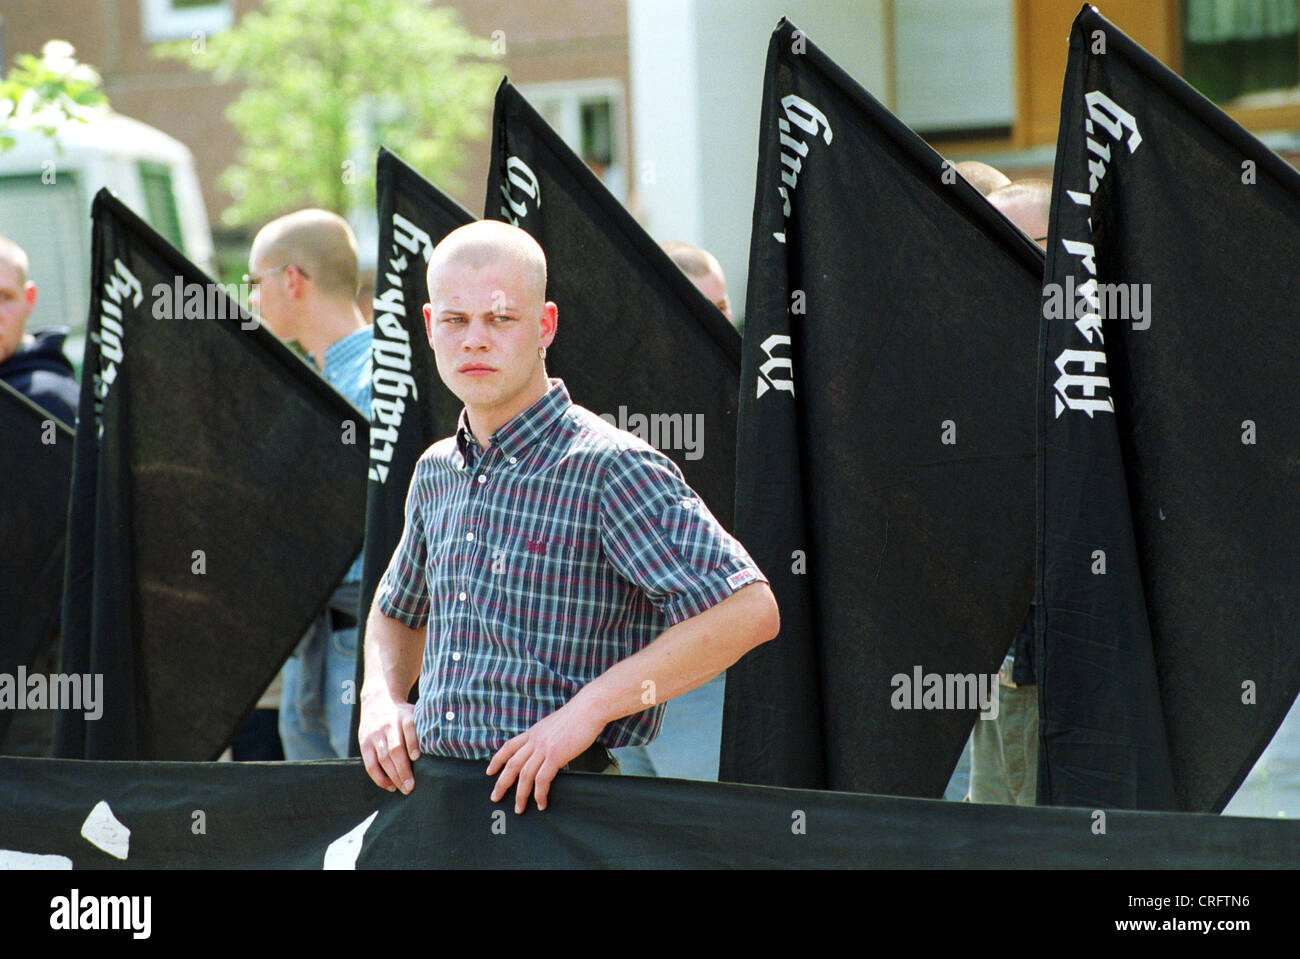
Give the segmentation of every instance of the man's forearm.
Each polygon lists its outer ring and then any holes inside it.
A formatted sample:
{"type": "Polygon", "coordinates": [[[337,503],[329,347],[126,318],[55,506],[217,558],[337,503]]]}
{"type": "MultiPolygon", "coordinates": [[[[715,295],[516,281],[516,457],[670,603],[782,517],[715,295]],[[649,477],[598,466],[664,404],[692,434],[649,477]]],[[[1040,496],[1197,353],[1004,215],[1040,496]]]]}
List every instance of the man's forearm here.
{"type": "Polygon", "coordinates": [[[572,702],[595,711],[607,723],[676,697],[699,686],[721,673],[753,648],[775,637],[780,627],[775,599],[766,584],[756,583],[745,587],[715,606],[666,630],[645,648],[613,666],[582,689],[572,702]]]}
{"type": "Polygon", "coordinates": [[[522,813],[531,793],[540,809],[546,808],[550,785],[561,768],[591,746],[608,723],[689,691],[721,672],[754,647],[776,636],[780,622],[775,601],[766,583],[752,583],[706,611],[673,626],[639,652],[623,660],[583,687],[569,702],[508,741],[492,756],[487,769],[488,776],[500,774],[491,796],[495,803],[515,784],[517,813],[522,813]]]}
{"type": "Polygon", "coordinates": [[[424,628],[412,628],[381,613],[374,603],[367,620],[365,638],[365,670],[361,694],[363,698],[386,693],[399,702],[406,701],[411,689],[419,677],[425,636],[424,628]]]}

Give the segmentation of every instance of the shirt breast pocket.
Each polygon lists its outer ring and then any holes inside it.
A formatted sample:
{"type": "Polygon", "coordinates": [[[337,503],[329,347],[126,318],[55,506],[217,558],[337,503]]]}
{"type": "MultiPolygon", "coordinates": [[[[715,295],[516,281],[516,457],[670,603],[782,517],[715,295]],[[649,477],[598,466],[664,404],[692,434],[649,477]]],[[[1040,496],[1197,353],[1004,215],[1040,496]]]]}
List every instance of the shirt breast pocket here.
{"type": "Polygon", "coordinates": [[[580,640],[590,629],[589,605],[595,594],[588,580],[592,571],[574,559],[583,553],[566,537],[554,534],[545,537],[521,533],[492,549],[486,574],[496,614],[505,619],[518,634],[536,638],[541,642],[554,643],[562,636],[580,640]]]}

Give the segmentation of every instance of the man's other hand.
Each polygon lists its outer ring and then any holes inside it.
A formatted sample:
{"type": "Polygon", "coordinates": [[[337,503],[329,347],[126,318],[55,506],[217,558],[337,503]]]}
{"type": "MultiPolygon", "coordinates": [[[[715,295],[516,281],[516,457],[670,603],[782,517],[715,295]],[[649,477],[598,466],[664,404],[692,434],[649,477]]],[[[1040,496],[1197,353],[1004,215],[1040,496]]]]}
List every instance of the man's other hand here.
{"type": "Polygon", "coordinates": [[[363,698],[358,733],[361,754],[368,774],[377,785],[389,791],[399,790],[408,795],[414,787],[414,777],[410,763],[419,757],[419,747],[413,718],[414,706],[406,701],[399,702],[384,694],[363,698]]]}
{"type": "Polygon", "coordinates": [[[517,780],[515,810],[518,815],[526,808],[530,792],[534,795],[538,809],[545,810],[550,786],[556,775],[562,768],[589,748],[605,726],[605,720],[586,704],[580,694],[524,732],[506,742],[492,757],[487,768],[487,776],[502,770],[491,794],[492,801],[497,802],[507,794],[511,785],[517,780]]]}

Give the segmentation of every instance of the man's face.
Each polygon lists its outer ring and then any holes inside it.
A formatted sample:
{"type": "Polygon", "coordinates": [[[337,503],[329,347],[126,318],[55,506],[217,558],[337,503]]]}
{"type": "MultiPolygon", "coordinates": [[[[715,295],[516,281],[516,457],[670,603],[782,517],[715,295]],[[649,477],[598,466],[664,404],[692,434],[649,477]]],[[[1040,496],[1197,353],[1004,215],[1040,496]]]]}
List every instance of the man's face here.
{"type": "Polygon", "coordinates": [[[477,268],[454,258],[439,268],[430,291],[431,302],[425,306],[426,328],[441,380],[470,410],[511,410],[538,374],[541,363],[537,350],[552,341],[556,327],[555,308],[525,277],[522,270],[508,261],[494,261],[477,268]]]}
{"type": "Polygon", "coordinates": [[[5,362],[15,353],[21,344],[27,319],[34,305],[36,297],[36,288],[33,282],[21,282],[19,271],[11,264],[0,260],[0,362],[5,362]]]}
{"type": "Polygon", "coordinates": [[[250,286],[249,303],[250,310],[261,317],[267,327],[280,339],[291,338],[288,291],[284,265],[276,261],[274,251],[266,251],[255,242],[250,254],[249,265],[250,286]]]}
{"type": "Polygon", "coordinates": [[[731,311],[730,303],[724,279],[715,271],[711,270],[699,276],[690,276],[691,280],[703,294],[707,298],[720,310],[729,322],[734,322],[731,311]]]}
{"type": "Polygon", "coordinates": [[[736,322],[731,315],[731,299],[727,294],[727,282],[714,270],[709,270],[695,278],[688,273],[690,280],[703,295],[707,296],[708,300],[722,311],[728,322],[736,322]]]}

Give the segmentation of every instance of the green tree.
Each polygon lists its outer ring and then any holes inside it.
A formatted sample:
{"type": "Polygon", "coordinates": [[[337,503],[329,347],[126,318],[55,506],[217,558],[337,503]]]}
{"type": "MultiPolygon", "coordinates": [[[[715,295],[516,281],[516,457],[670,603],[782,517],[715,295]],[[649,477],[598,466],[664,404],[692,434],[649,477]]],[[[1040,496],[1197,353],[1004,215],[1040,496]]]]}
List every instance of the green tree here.
{"type": "Polygon", "coordinates": [[[374,204],[374,142],[389,146],[427,175],[451,188],[467,142],[483,135],[485,114],[499,69],[486,62],[492,55],[491,44],[466,32],[453,9],[430,7],[420,0],[266,0],[262,10],[245,15],[234,28],[219,34],[159,46],[158,55],[181,58],[197,69],[211,71],[219,81],[239,80],[247,86],[225,113],[244,139],[236,161],[219,180],[235,199],[221,218],[230,226],[255,225],[294,207],[313,204],[345,215],[354,204],[374,204]]]}
{"type": "Polygon", "coordinates": [[[87,109],[107,103],[100,86],[102,80],[93,68],[75,60],[73,47],[65,41],[52,40],[43,45],[41,57],[22,53],[15,58],[15,65],[0,81],[0,151],[11,149],[17,141],[6,130],[35,129],[53,137],[65,122],[85,121],[87,109]]]}

